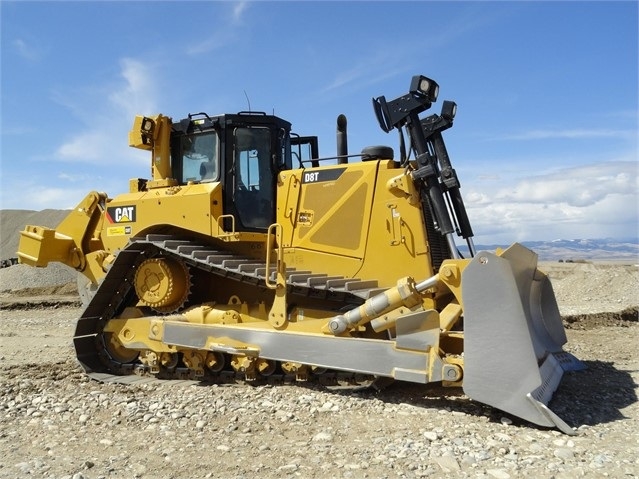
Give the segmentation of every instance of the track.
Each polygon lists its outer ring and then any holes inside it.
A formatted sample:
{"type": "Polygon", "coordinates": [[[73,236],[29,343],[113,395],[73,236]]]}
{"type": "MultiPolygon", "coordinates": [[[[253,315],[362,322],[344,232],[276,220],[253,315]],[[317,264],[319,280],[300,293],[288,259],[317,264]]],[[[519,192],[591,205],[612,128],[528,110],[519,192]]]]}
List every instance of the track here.
{"type": "MultiPolygon", "coordinates": [[[[205,375],[196,377],[194,372],[185,367],[163,368],[159,374],[151,374],[149,368],[139,363],[120,363],[108,353],[102,333],[107,322],[118,315],[134,298],[133,278],[137,267],[143,260],[161,255],[178,257],[191,268],[196,268],[215,276],[265,289],[266,275],[274,275],[274,266],[267,269],[265,264],[252,258],[238,256],[191,241],[177,239],[168,235],[149,235],[145,238],[134,238],[117,256],[107,274],[78,320],[74,337],[74,344],[79,362],[90,377],[101,382],[134,383],[143,383],[161,380],[194,380],[210,382],[232,382],[245,377],[229,368],[219,372],[205,371],[205,375]]],[[[317,299],[338,305],[357,305],[381,291],[376,281],[339,277],[287,268],[287,294],[317,299]]],[[[302,376],[275,374],[258,379],[270,382],[288,382],[294,380],[315,380],[328,385],[343,382],[358,384],[368,382],[370,378],[355,374],[330,371],[323,371],[302,376]]]]}

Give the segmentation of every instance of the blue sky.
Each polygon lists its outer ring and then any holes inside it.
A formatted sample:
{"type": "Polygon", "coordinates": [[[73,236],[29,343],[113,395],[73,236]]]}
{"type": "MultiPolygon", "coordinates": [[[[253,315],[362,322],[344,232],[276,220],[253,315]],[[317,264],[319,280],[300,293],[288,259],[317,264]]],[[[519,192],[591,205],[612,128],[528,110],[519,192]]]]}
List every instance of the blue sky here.
{"type": "Polygon", "coordinates": [[[335,155],[335,119],[340,112],[348,116],[349,152],[354,153],[369,145],[385,144],[397,149],[397,133],[385,134],[378,126],[371,104],[371,97],[394,98],[407,92],[412,74],[424,74],[440,83],[440,100],[432,109],[438,114],[442,99],[455,100],[459,107],[454,127],[444,133],[478,243],[584,238],[632,238],[638,236],[638,2],[620,2],[168,2],[1,2],[1,156],[0,209],[72,208],[90,190],[106,191],[112,197],[127,190],[129,178],[150,176],[148,154],[126,146],[134,115],[163,113],[178,120],[201,110],[210,114],[238,112],[249,108],[274,113],[292,122],[295,133],[320,136],[320,156],[335,155]]]}

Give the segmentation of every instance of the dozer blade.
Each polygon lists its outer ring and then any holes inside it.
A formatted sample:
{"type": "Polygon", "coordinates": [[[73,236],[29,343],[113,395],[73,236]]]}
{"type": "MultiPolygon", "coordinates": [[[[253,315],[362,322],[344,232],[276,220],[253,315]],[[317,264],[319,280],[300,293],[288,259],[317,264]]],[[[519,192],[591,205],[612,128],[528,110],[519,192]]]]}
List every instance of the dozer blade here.
{"type": "Polygon", "coordinates": [[[462,298],[464,309],[464,391],[471,398],[542,426],[555,427],[568,434],[575,434],[574,430],[547,407],[565,371],[584,369],[586,365],[562,349],[566,337],[551,283],[546,275],[537,270],[537,254],[519,244],[515,244],[498,256],[488,252],[479,252],[464,270],[462,276],[462,298]]]}

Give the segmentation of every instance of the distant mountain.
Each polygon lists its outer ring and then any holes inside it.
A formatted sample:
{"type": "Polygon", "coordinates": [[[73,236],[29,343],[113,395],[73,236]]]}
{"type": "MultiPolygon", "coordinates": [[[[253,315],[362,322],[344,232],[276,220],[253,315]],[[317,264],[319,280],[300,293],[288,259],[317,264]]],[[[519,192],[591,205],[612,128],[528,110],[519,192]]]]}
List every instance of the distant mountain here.
{"type": "MultiPolygon", "coordinates": [[[[537,253],[541,261],[549,261],[560,260],[569,261],[592,260],[627,260],[639,262],[639,238],[624,240],[605,238],[603,239],[579,239],[565,240],[561,239],[550,241],[525,241],[520,243],[537,253]]],[[[475,245],[477,250],[483,250],[492,251],[499,247],[504,248],[510,245],[494,245],[475,245]]],[[[468,252],[468,248],[464,245],[460,250],[466,258],[468,252]]]]}

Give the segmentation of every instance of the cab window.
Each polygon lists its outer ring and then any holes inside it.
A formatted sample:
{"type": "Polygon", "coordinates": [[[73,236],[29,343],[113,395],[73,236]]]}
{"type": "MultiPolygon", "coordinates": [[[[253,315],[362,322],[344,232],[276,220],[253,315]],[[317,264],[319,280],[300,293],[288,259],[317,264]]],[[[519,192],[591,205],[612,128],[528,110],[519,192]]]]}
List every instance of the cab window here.
{"type": "Polygon", "coordinates": [[[178,181],[182,184],[192,181],[217,181],[219,177],[218,144],[217,135],[215,131],[181,136],[180,142],[180,152],[176,162],[179,167],[177,173],[179,177],[178,181]]]}

